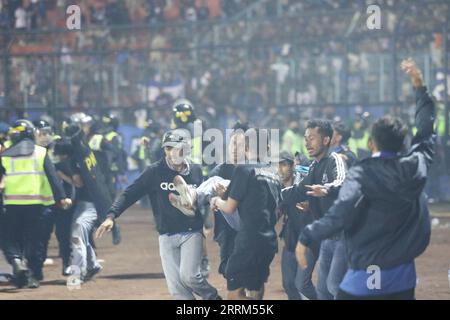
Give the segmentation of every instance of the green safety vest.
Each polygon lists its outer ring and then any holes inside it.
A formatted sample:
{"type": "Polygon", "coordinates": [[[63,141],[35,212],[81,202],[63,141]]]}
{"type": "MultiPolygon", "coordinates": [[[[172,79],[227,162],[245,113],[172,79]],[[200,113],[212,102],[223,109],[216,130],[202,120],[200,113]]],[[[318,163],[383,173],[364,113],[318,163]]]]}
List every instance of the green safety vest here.
{"type": "Polygon", "coordinates": [[[11,140],[6,140],[4,143],[4,147],[6,148],[10,148],[12,145],[12,144],[11,140]]]}
{"type": "Polygon", "coordinates": [[[442,137],[445,136],[445,119],[444,115],[439,112],[438,111],[437,118],[437,132],[438,136],[442,137]]]}
{"type": "Polygon", "coordinates": [[[110,132],[109,133],[105,135],[106,140],[110,142],[116,137],[119,135],[116,132],[112,131],[110,132]]]}
{"type": "Polygon", "coordinates": [[[91,150],[96,151],[101,151],[101,144],[103,140],[103,136],[99,134],[94,134],[89,141],[89,146],[91,150]]]}
{"type": "Polygon", "coordinates": [[[119,148],[122,148],[122,143],[120,137],[120,136],[117,132],[113,131],[109,132],[109,133],[105,135],[105,139],[109,142],[111,142],[114,138],[118,137],[119,144],[119,148]]]}
{"type": "MultiPolygon", "coordinates": [[[[119,135],[119,134],[114,131],[110,131],[112,132],[107,133],[104,138],[109,142],[112,142],[113,139],[120,136],[119,135]]],[[[118,172],[119,170],[119,169],[118,165],[116,161],[112,161],[114,162],[111,165],[111,170],[114,172],[118,172]]],[[[117,147],[122,148],[122,146],[120,140],[118,138],[119,146],[117,147]]]]}
{"type": "Polygon", "coordinates": [[[202,164],[202,141],[201,137],[197,137],[193,138],[191,142],[192,142],[191,159],[193,163],[198,164],[202,164]]]}
{"type": "Polygon", "coordinates": [[[282,144],[280,152],[281,151],[287,151],[295,155],[296,152],[299,152],[307,156],[308,154],[307,150],[303,142],[303,137],[300,135],[289,129],[284,133],[284,134],[282,138],[282,144]],[[288,142],[289,141],[291,141],[291,145],[289,149],[288,142]]]}
{"type": "Polygon", "coordinates": [[[43,205],[47,206],[55,204],[51,188],[44,170],[44,161],[46,154],[46,149],[42,147],[35,145],[34,152],[28,156],[13,157],[3,156],[1,159],[2,164],[6,172],[5,180],[4,199],[4,205],[43,205]]]}
{"type": "Polygon", "coordinates": [[[363,136],[360,138],[350,138],[348,142],[348,145],[351,150],[352,151],[356,154],[358,155],[358,150],[363,150],[368,151],[368,143],[370,136],[369,132],[367,131],[365,131],[363,136]]]}
{"type": "Polygon", "coordinates": [[[142,145],[139,145],[139,151],[138,156],[139,160],[144,161],[146,158],[146,146],[142,145]]]}
{"type": "MultiPolygon", "coordinates": [[[[54,152],[53,148],[48,148],[47,150],[47,154],[53,164],[55,164],[59,162],[59,157],[54,155],[54,152]]],[[[58,140],[62,139],[62,137],[58,135],[54,135],[52,138],[52,142],[54,142],[58,140]]]]}

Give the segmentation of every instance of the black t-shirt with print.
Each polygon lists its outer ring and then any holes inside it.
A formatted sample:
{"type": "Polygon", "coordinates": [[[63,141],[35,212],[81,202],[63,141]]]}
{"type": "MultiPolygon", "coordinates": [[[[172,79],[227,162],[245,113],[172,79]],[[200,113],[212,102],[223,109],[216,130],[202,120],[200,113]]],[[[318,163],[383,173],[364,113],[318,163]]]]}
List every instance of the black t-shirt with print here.
{"type": "MultiPolygon", "coordinates": [[[[54,164],[56,171],[60,171],[61,172],[68,177],[72,178],[73,174],[73,172],[72,167],[70,159],[68,159],[56,163],[54,164]]],[[[67,197],[74,199],[75,192],[75,188],[69,183],[63,180],[62,182],[67,197]]]]}
{"type": "Polygon", "coordinates": [[[273,252],[277,252],[277,237],[275,229],[276,219],[276,209],[280,201],[281,186],[275,168],[266,164],[244,164],[236,167],[228,189],[230,198],[238,201],[238,207],[242,229],[238,233],[236,240],[236,246],[258,250],[273,252]]]}

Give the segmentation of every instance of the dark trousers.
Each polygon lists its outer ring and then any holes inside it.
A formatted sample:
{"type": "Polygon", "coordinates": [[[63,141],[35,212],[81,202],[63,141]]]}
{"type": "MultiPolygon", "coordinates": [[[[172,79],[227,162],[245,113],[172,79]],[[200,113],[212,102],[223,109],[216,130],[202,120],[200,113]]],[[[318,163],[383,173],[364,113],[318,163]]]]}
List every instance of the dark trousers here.
{"type": "Polygon", "coordinates": [[[54,207],[46,207],[41,218],[41,223],[42,227],[41,240],[39,244],[40,248],[38,251],[40,255],[39,259],[43,261],[47,258],[48,246],[51,236],[54,230],[59,246],[59,254],[63,262],[63,266],[67,267],[70,263],[71,247],[71,224],[74,210],[74,206],[67,210],[54,207]]]}
{"type": "Polygon", "coordinates": [[[225,219],[219,211],[214,213],[215,218],[214,233],[214,240],[218,243],[220,250],[220,262],[218,272],[225,277],[225,272],[229,257],[230,257],[233,252],[234,246],[234,242],[236,235],[236,231],[231,228],[228,224],[225,219]]]}
{"type": "Polygon", "coordinates": [[[68,267],[70,265],[71,247],[71,226],[73,214],[75,206],[73,206],[67,210],[63,210],[58,208],[54,208],[54,217],[55,233],[59,246],[59,254],[62,259],[63,265],[64,267],[68,267]]]}
{"type": "Polygon", "coordinates": [[[306,256],[308,264],[307,268],[303,269],[299,266],[295,256],[295,252],[291,252],[284,246],[282,253],[281,263],[282,277],[282,284],[289,300],[302,300],[301,294],[311,300],[316,300],[317,296],[316,289],[312,281],[312,274],[319,254],[317,248],[312,249],[307,247],[306,256]]]}
{"type": "Polygon", "coordinates": [[[6,205],[3,218],[4,228],[4,243],[3,247],[5,256],[8,261],[11,265],[14,259],[27,259],[28,267],[34,275],[42,275],[42,270],[44,253],[41,251],[45,249],[42,245],[42,234],[44,229],[43,220],[43,216],[44,206],[40,205],[6,205]]]}
{"type": "Polygon", "coordinates": [[[339,290],[337,296],[337,300],[415,300],[415,288],[412,288],[412,289],[392,294],[383,295],[371,296],[355,296],[347,293],[340,289],[339,290]]]}
{"type": "Polygon", "coordinates": [[[40,223],[42,227],[40,237],[39,245],[40,247],[38,251],[40,255],[39,259],[43,261],[47,259],[48,244],[54,227],[54,213],[51,207],[45,207],[41,216],[40,223]]]}

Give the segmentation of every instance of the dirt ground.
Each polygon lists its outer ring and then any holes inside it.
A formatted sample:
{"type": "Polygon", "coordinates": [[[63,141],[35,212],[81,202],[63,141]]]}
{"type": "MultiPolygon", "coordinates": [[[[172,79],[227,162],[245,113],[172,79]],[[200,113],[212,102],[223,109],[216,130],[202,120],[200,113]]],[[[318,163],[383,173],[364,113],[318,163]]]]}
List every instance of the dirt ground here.
{"type": "MultiPolygon", "coordinates": [[[[54,265],[44,267],[45,278],[39,289],[24,289],[18,290],[6,283],[0,284],[0,300],[7,299],[163,299],[171,299],[166,287],[159,256],[157,233],[154,226],[151,211],[133,207],[126,212],[119,220],[122,232],[122,244],[113,247],[110,234],[97,242],[99,258],[105,260],[103,264],[104,269],[94,280],[83,285],[81,289],[69,290],[66,285],[66,280],[61,274],[61,261],[57,256],[57,243],[53,235],[49,248],[49,257],[54,259],[54,265]]],[[[448,276],[450,264],[450,205],[438,207],[433,211],[440,219],[440,225],[433,229],[431,243],[426,252],[416,260],[417,271],[419,280],[416,292],[417,299],[441,299],[450,300],[450,286],[448,276]]],[[[266,289],[266,299],[286,299],[281,283],[280,255],[277,255],[271,266],[271,274],[266,289]]],[[[226,287],[224,279],[217,273],[218,261],[218,247],[209,237],[207,244],[211,266],[209,281],[218,289],[221,295],[225,296],[226,287]]]]}

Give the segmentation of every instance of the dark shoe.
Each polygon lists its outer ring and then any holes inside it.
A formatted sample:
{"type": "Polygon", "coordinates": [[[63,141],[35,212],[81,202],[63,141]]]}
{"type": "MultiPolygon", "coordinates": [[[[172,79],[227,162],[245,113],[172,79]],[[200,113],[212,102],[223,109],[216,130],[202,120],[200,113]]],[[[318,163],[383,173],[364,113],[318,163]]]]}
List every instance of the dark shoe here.
{"type": "Polygon", "coordinates": [[[101,270],[102,272],[103,267],[99,266],[98,267],[94,267],[93,269],[88,270],[82,280],[85,282],[92,280],[94,276],[96,276],[101,270]]]}
{"type": "Polygon", "coordinates": [[[214,300],[223,300],[223,298],[219,295],[218,294],[214,300]]]}
{"type": "Polygon", "coordinates": [[[121,234],[119,226],[117,223],[114,223],[114,225],[112,229],[112,239],[113,245],[119,245],[121,242],[121,234]]]}
{"type": "Polygon", "coordinates": [[[44,278],[42,270],[38,271],[32,273],[34,278],[39,281],[42,281],[44,278]]]}
{"type": "Polygon", "coordinates": [[[13,269],[13,274],[12,281],[14,285],[18,288],[22,288],[27,284],[29,272],[26,265],[21,259],[17,258],[16,257],[13,261],[12,265],[13,269]]]}
{"type": "Polygon", "coordinates": [[[31,276],[28,279],[27,287],[33,289],[39,288],[40,285],[39,280],[38,281],[35,277],[31,276]]]}

